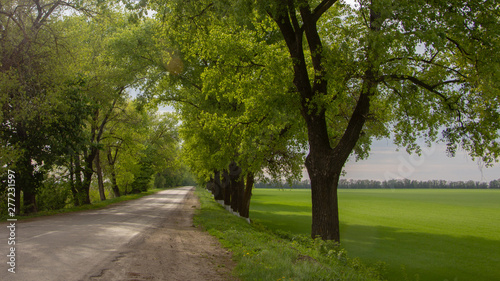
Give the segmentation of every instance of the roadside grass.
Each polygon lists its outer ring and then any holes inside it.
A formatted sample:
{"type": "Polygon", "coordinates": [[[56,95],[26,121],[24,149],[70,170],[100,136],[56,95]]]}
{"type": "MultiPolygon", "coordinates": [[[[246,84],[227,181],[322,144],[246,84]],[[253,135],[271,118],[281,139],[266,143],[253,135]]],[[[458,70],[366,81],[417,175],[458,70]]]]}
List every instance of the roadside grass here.
{"type": "MultiPolygon", "coordinates": [[[[341,239],[342,245],[350,255],[360,257],[362,261],[368,264],[381,261],[387,264],[386,277],[390,280],[455,280],[459,281],[472,280],[500,280],[500,202],[500,190],[339,190],[339,208],[341,224],[341,239]]],[[[253,220],[270,228],[309,236],[311,224],[311,203],[310,190],[255,189],[252,200],[250,214],[253,220]]]]}
{"type": "Polygon", "coordinates": [[[0,217],[0,222],[15,218],[19,221],[39,217],[56,215],[59,214],[76,212],[90,210],[100,209],[105,208],[113,204],[121,202],[133,200],[149,195],[153,194],[166,189],[152,189],[136,194],[131,194],[109,199],[103,201],[93,202],[94,203],[75,207],[67,207],[62,209],[45,211],[41,211],[36,213],[25,215],[21,215],[13,217],[10,217],[6,214],[2,214],[0,217]]]}
{"type": "Polygon", "coordinates": [[[347,257],[346,252],[331,241],[326,242],[319,239],[313,240],[304,235],[295,235],[282,231],[271,231],[262,225],[258,224],[249,224],[243,219],[235,216],[226,211],[223,207],[214,201],[210,193],[203,188],[197,187],[196,194],[200,198],[201,206],[194,218],[195,225],[200,226],[219,239],[222,245],[233,253],[233,259],[238,263],[234,273],[242,280],[315,280],[382,280],[380,273],[383,269],[383,264],[371,267],[365,266],[360,260],[347,257]]]}

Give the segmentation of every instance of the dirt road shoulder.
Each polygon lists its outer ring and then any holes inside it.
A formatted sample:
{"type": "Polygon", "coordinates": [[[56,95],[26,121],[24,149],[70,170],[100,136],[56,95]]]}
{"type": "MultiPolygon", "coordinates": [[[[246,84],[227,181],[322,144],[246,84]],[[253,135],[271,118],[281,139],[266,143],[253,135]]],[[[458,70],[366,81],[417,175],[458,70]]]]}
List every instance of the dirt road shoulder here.
{"type": "Polygon", "coordinates": [[[159,226],[134,239],[120,251],[118,255],[112,260],[98,268],[88,275],[85,280],[183,280],[238,280],[230,274],[236,264],[231,259],[231,253],[222,248],[216,239],[205,232],[193,226],[193,217],[195,209],[200,207],[199,202],[194,193],[194,187],[188,194],[184,204],[173,211],[171,216],[159,226]]]}

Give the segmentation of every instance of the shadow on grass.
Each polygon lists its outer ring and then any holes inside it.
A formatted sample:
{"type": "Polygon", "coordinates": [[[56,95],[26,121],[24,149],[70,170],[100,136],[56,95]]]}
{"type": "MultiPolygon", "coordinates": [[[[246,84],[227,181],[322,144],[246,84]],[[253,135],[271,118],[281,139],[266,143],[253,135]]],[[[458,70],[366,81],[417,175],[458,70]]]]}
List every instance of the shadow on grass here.
{"type": "Polygon", "coordinates": [[[419,280],[455,280],[459,281],[474,280],[500,280],[500,274],[500,240],[491,240],[470,236],[460,236],[459,232],[456,236],[409,232],[402,229],[380,226],[373,226],[341,224],[341,231],[342,244],[352,256],[358,256],[370,262],[381,260],[387,263],[389,280],[405,280],[408,276],[408,280],[416,280],[415,276],[419,274],[419,280]]]}
{"type": "MultiPolygon", "coordinates": [[[[456,236],[435,234],[420,232],[410,232],[403,229],[383,226],[354,225],[341,223],[341,241],[351,257],[359,257],[370,264],[381,260],[387,264],[387,277],[390,281],[409,280],[437,281],[452,280],[461,281],[500,280],[500,240],[492,240],[471,236],[462,236],[458,232],[456,236]]],[[[251,218],[269,228],[283,230],[298,234],[310,235],[311,220],[309,208],[301,206],[295,207],[289,205],[273,204],[266,204],[266,208],[256,208],[251,211],[251,218]],[[277,212],[309,212],[308,216],[295,214],[291,215],[281,214],[277,212]]]]}

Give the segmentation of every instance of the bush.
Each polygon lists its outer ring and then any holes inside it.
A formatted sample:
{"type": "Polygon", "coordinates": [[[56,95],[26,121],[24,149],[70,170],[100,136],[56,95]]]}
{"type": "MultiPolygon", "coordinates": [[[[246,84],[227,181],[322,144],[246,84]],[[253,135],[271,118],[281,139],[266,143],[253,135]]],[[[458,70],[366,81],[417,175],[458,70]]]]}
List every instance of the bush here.
{"type": "Polygon", "coordinates": [[[43,188],[39,190],[37,197],[37,203],[38,211],[42,211],[55,210],[61,209],[65,207],[71,195],[70,190],[69,184],[64,182],[57,182],[53,179],[49,179],[44,182],[43,188]]]}

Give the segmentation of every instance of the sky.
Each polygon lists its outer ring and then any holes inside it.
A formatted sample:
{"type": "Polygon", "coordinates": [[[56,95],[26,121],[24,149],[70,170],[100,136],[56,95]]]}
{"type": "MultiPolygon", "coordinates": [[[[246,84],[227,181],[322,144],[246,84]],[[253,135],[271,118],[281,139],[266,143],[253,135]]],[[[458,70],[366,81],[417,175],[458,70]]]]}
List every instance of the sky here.
{"type": "MultiPolygon", "coordinates": [[[[400,179],[405,178],[413,180],[428,180],[441,179],[451,181],[484,181],[488,182],[496,179],[500,179],[500,164],[497,164],[490,168],[486,168],[476,161],[474,161],[463,151],[457,152],[456,156],[451,158],[446,155],[446,148],[444,144],[435,144],[430,148],[423,149],[422,156],[410,155],[403,149],[396,151],[397,147],[389,140],[373,141],[371,153],[369,159],[356,162],[352,159],[346,164],[345,168],[346,174],[343,178],[348,179],[370,179],[377,180],[400,179]]],[[[354,7],[356,1],[352,0],[343,0],[347,3],[354,7]]]]}
{"type": "Polygon", "coordinates": [[[430,148],[422,147],[422,156],[410,155],[403,149],[397,150],[397,146],[394,145],[391,140],[387,139],[373,142],[369,158],[365,160],[356,161],[352,158],[345,166],[346,175],[341,178],[350,179],[363,179],[380,180],[380,181],[392,179],[430,180],[465,181],[471,180],[488,182],[492,180],[500,179],[500,164],[498,163],[492,167],[488,168],[484,167],[480,162],[472,160],[465,151],[458,151],[453,158],[447,156],[446,151],[446,146],[443,144],[434,144],[430,148]]]}

